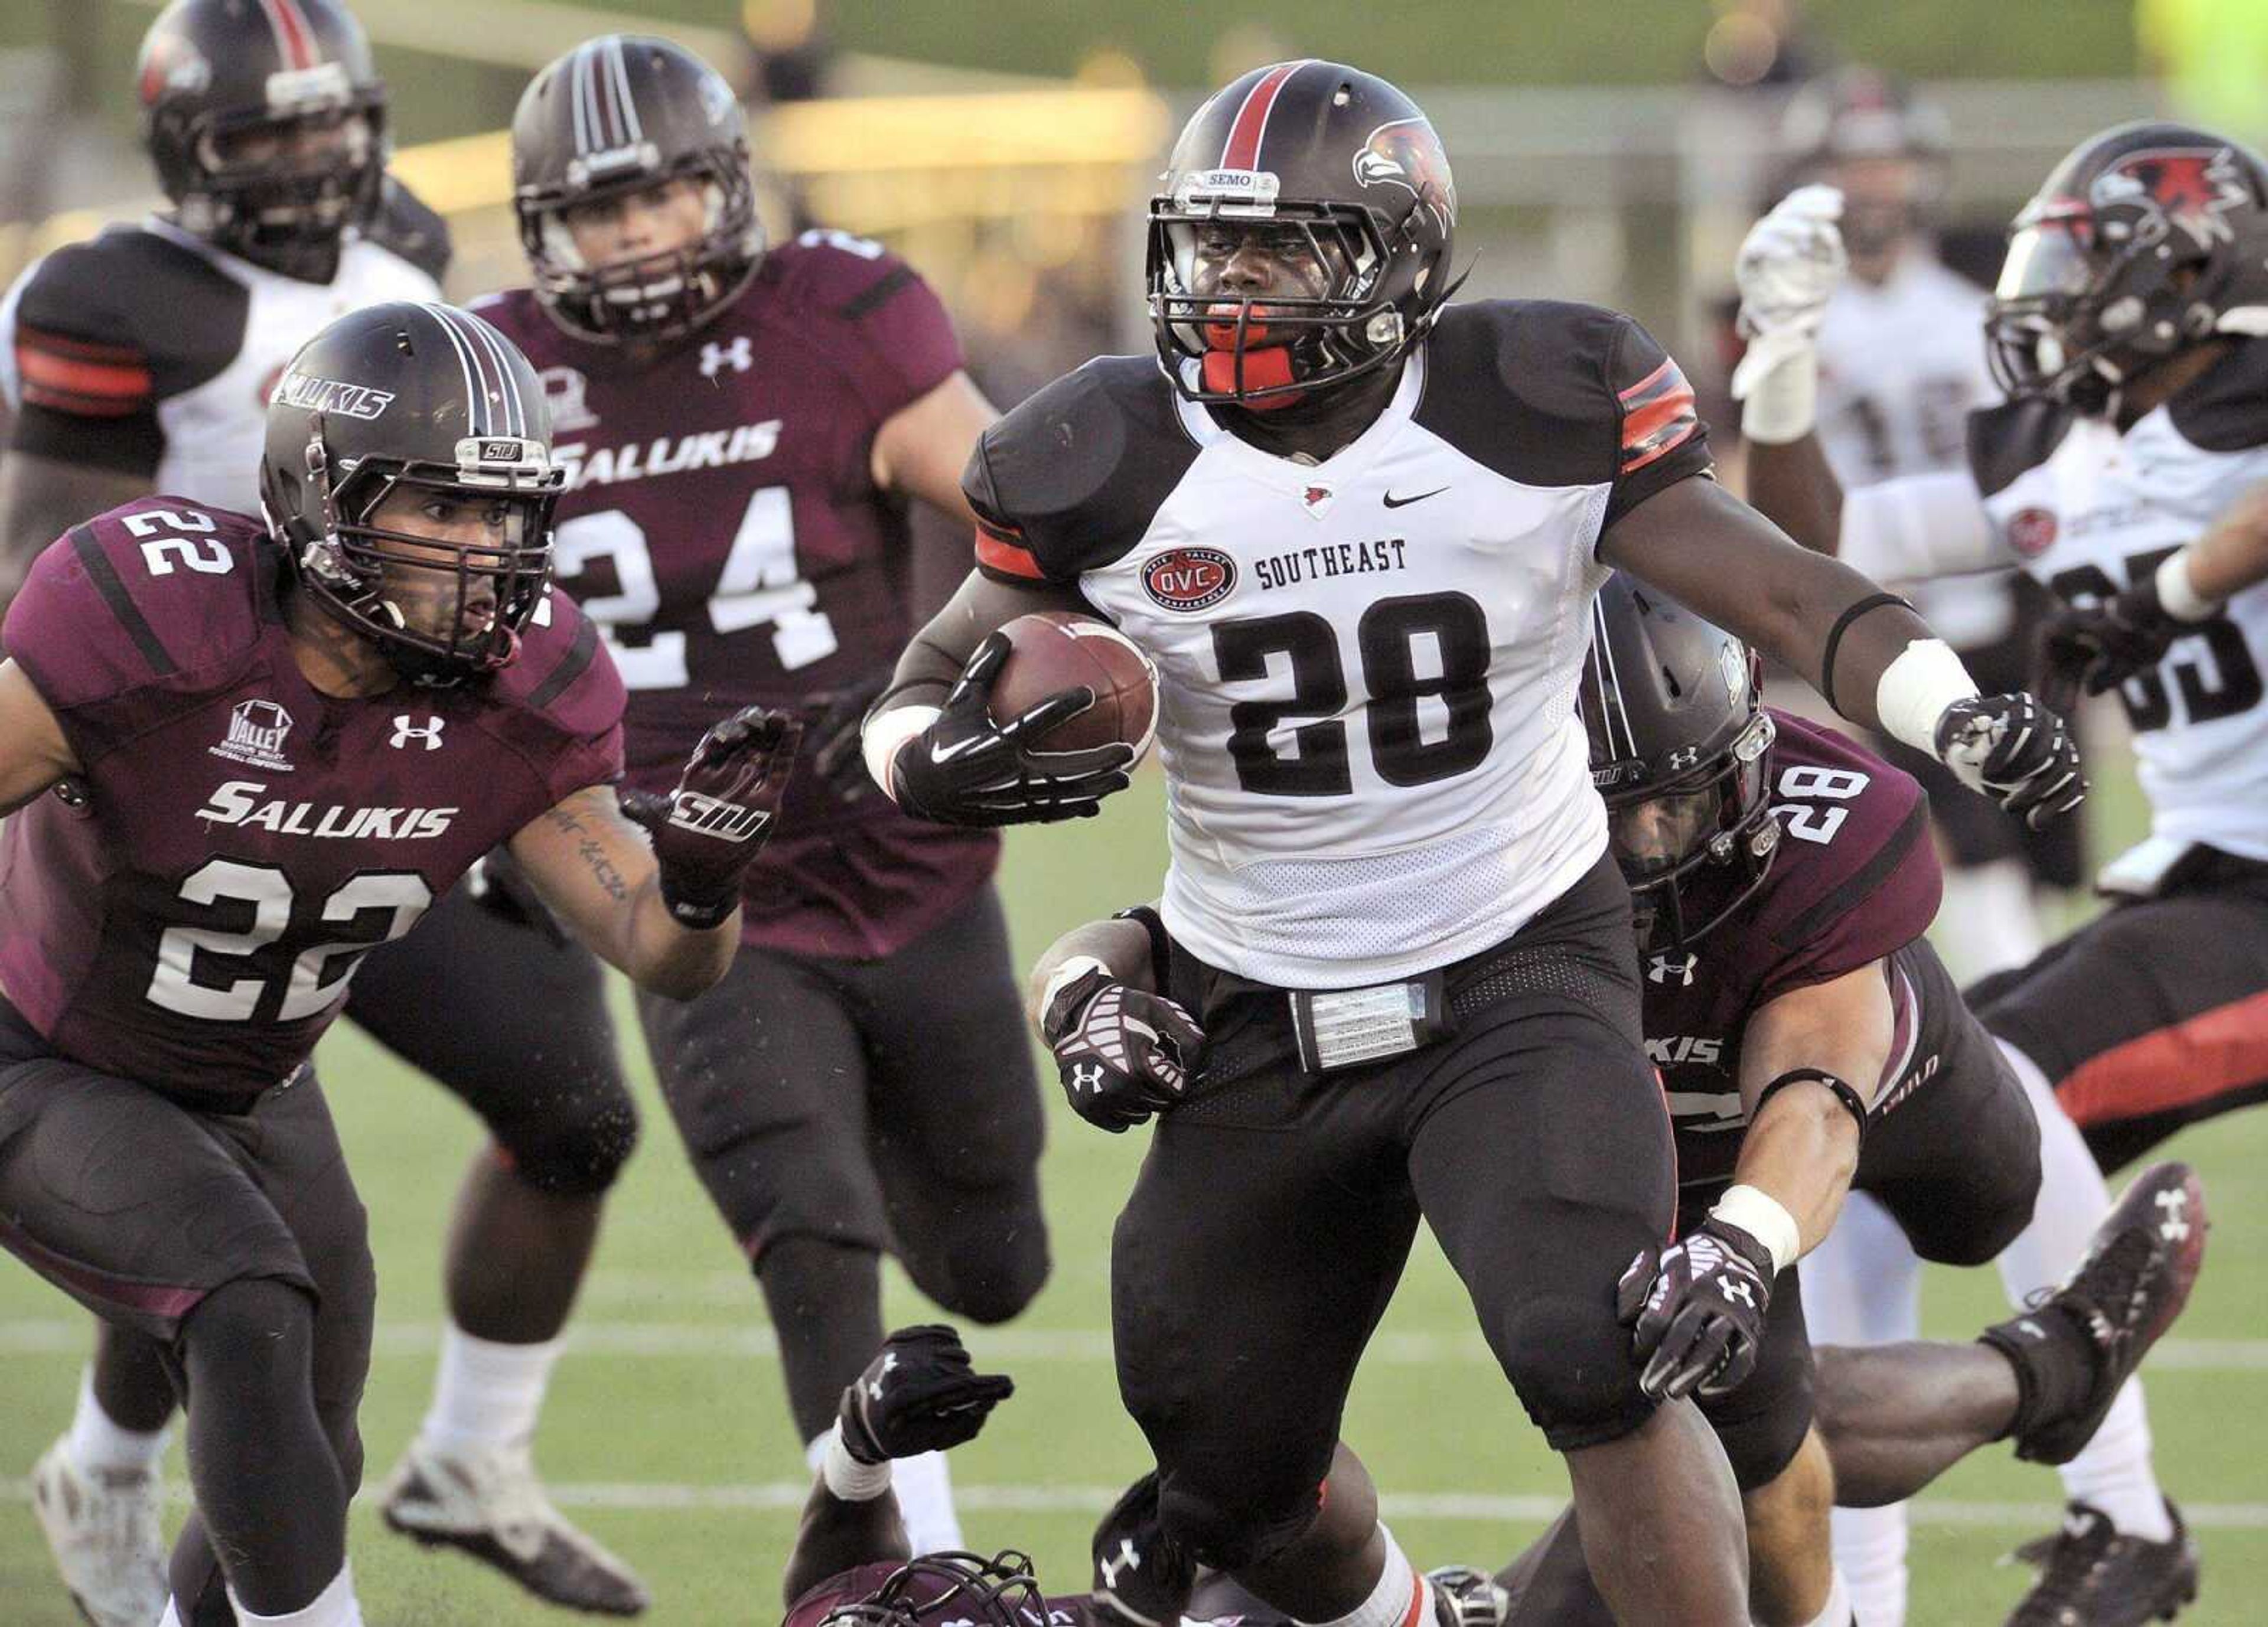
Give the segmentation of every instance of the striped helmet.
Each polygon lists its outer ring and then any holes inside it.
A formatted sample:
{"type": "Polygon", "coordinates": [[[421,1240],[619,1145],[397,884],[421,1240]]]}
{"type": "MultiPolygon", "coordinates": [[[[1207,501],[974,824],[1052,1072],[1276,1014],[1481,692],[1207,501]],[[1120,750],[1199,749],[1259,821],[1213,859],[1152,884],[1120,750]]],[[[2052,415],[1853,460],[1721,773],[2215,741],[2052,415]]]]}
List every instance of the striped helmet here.
{"type": "Polygon", "coordinates": [[[1342,64],[1306,59],[1251,70],[1209,99],[1183,128],[1149,212],[1148,296],[1160,361],[1184,397],[1266,409],[1389,364],[1424,335],[1448,297],[1457,195],[1444,148],[1421,108],[1385,79],[1342,64]],[[1243,236],[1258,233],[1317,269],[1318,284],[1309,295],[1241,296],[1219,285],[1219,268],[1243,236]]]}
{"type": "Polygon", "coordinates": [[[1611,846],[1633,894],[1642,947],[1680,951],[1720,924],[1763,883],[1778,848],[1779,831],[1769,811],[1770,759],[1776,725],[1760,701],[1760,662],[1739,639],[1619,571],[1605,584],[1594,604],[1592,647],[1579,688],[1578,706],[1588,734],[1591,778],[1608,805],[1611,846]]]}
{"type": "Polygon", "coordinates": [[[447,305],[400,302],[365,307],[333,321],[297,353],[270,394],[260,480],[263,512],[305,590],[332,615],[379,644],[401,674],[421,683],[450,684],[508,665],[547,587],[551,561],[551,518],[563,479],[550,455],[550,426],[541,383],[516,345],[481,318],[447,305]],[[483,522],[475,541],[423,534],[396,503],[381,525],[376,511],[405,492],[427,497],[426,512],[477,509],[483,522]]]}
{"type": "Polygon", "coordinates": [[[765,246],[755,209],[745,117],[731,88],[719,74],[685,48],[662,39],[615,33],[584,42],[541,70],[523,92],[512,124],[514,206],[537,299],[566,332],[592,342],[661,342],[691,332],[732,301],[752,277],[765,246]],[[606,266],[592,266],[577,247],[563,212],[682,178],[703,187],[707,212],[704,233],[692,245],[606,266]]]}
{"type": "Polygon", "coordinates": [[[144,142],[181,226],[247,258],[293,276],[328,281],[343,232],[371,218],[379,204],[387,155],[387,95],[361,25],[339,0],[173,0],[150,26],[139,49],[136,80],[144,142]]]}

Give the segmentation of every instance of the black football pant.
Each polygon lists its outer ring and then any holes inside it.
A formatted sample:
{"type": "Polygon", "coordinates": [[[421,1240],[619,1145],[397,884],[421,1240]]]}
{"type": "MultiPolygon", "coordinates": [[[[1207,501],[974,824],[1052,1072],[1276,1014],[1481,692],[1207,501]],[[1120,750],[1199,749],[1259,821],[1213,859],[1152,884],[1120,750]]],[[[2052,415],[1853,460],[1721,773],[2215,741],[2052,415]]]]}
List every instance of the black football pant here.
{"type": "Polygon", "coordinates": [[[1466,1285],[1486,1338],[1528,1412],[1562,1452],[1620,1439],[1652,1415],[1615,1309],[1616,1279],[1640,1251],[1665,1240],[1673,1218],[1675,1183],[1667,1106],[1638,1041],[1639,1000],[1628,894],[1609,860],[1504,944],[1449,969],[1448,995],[1460,1026],[1453,1035],[1398,1059],[1316,1076],[1302,1072],[1292,1052],[1285,995],[1206,969],[1176,949],[1168,983],[1208,1028],[1204,1076],[1190,1102],[1163,1117],[1113,1240],[1113,1327],[1122,1395],[1157,1455],[1165,1527],[1205,1562],[1232,1571],[1279,1551],[1312,1521],[1358,1359],[1393,1292],[1422,1215],[1466,1285]]]}

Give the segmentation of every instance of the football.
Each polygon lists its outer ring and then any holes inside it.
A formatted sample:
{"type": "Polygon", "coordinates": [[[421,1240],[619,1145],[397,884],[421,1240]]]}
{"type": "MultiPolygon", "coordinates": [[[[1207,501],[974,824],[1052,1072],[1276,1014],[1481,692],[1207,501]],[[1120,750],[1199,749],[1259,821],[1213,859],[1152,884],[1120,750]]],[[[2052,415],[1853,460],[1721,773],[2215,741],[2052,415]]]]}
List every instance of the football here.
{"type": "Polygon", "coordinates": [[[1002,628],[1012,648],[991,690],[990,710],[995,721],[1005,725],[1055,694],[1083,685],[1091,688],[1097,697],[1094,706],[1038,737],[1044,747],[1063,750],[1085,749],[1117,740],[1135,747],[1138,759],[1146,752],[1154,733],[1157,704],[1156,673],[1147,656],[1118,629],[1100,618],[1067,612],[1044,611],[1020,616],[1002,628]]]}

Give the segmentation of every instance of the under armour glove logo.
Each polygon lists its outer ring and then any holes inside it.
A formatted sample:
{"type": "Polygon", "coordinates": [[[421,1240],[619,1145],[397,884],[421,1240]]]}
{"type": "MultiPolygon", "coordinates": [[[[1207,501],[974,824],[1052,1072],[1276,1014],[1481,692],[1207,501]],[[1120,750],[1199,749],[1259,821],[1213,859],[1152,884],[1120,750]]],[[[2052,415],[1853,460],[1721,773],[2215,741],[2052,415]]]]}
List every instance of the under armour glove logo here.
{"type": "Polygon", "coordinates": [[[977,1374],[955,1329],[943,1325],[922,1325],[894,1331],[875,1359],[843,1393],[838,1410],[839,1438],[853,1460],[868,1464],[951,1448],[976,1437],[992,1407],[1013,1393],[1013,1383],[1007,1376],[977,1374]]]}
{"type": "Polygon", "coordinates": [[[793,717],[752,706],[714,725],[702,737],[669,795],[629,791],[619,795],[623,814],[648,831],[657,859],[662,896],[674,919],[692,930],[710,930],[723,923],[738,906],[743,877],[768,839],[791,773],[802,726],[793,717]]]}
{"type": "Polygon", "coordinates": [[[1739,1227],[1712,1217],[1684,1240],[1660,1252],[1641,1250],[1617,1285],[1617,1316],[1633,1329],[1633,1354],[1646,1362],[1638,1380],[1642,1391],[1659,1401],[1722,1395],[1737,1388],[1756,1367],[1770,1305],[1771,1258],[1761,1242],[1739,1227]]]}
{"type": "Polygon", "coordinates": [[[1042,1019],[1042,1033],[1057,1059],[1060,1079],[1072,1108],[1091,1123],[1116,1134],[1180,1103],[1186,1093],[1189,1071],[1203,1045],[1203,1032],[1183,1008],[1167,998],[1131,988],[1095,969],[1072,981],[1056,994],[1042,1019]]]}
{"type": "Polygon", "coordinates": [[[1948,706],[1934,727],[1937,756],[1966,784],[1993,798],[2007,812],[2035,830],[2081,805],[2088,790],[2075,746],[2062,718],[2025,692],[1964,699],[1948,706]]]}

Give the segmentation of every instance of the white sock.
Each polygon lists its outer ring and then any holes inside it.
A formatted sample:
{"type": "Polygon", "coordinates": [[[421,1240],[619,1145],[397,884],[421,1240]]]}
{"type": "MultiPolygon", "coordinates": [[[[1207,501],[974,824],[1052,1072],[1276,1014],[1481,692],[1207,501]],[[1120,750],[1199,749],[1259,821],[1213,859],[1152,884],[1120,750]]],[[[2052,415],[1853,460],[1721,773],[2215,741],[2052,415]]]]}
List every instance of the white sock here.
{"type": "Polygon", "coordinates": [[[159,1466],[167,1446],[168,1431],[164,1428],[148,1432],[129,1430],[117,1424],[105,1412],[93,1390],[92,1367],[83,1370],[76,1410],[66,1439],[66,1454],[70,1463],[84,1471],[153,1473],[159,1466]]]}
{"type": "Polygon", "coordinates": [[[1850,1627],[1853,1618],[1853,1603],[1845,1579],[1838,1567],[1831,1572],[1830,1591],[1823,1606],[1806,1627],[1850,1627]]]}
{"type": "Polygon", "coordinates": [[[248,1610],[230,1589],[229,1597],[240,1627],[364,1627],[364,1620],[352,1587],[350,1564],[347,1564],[314,1600],[298,1609],[277,1615],[263,1616],[248,1610]]]}
{"type": "Polygon", "coordinates": [[[526,1344],[504,1344],[474,1337],[452,1323],[445,1328],[433,1398],[420,1431],[421,1441],[440,1454],[468,1455],[499,1448],[527,1447],[532,1442],[551,1371],[563,1346],[561,1339],[526,1344]]]}
{"type": "Polygon", "coordinates": [[[1387,1554],[1381,1577],[1370,1594],[1353,1611],[1326,1623],[1312,1623],[1308,1627],[1431,1627],[1432,1600],[1431,1585],[1422,1574],[1418,1574],[1388,1528],[1381,1523],[1378,1528],[1386,1543],[1387,1554]]]}
{"type": "Polygon", "coordinates": [[[157,1627],[184,1627],[176,1604],[169,1593],[165,1609],[157,1627]]]}
{"type": "MultiPolygon", "coordinates": [[[[2080,1131],[2058,1104],[2042,1070],[2021,1051],[2003,1042],[2000,1048],[2030,1098],[2041,1129],[2042,1185],[2032,1223],[1997,1261],[2011,1303],[2021,1307],[2029,1293],[2058,1285],[2080,1260],[2111,1203],[2106,1184],[2080,1131]]],[[[2160,1542],[2169,1539],[2173,1529],[2152,1466],[2152,1442],[2139,1379],[2128,1380],[2090,1445],[2059,1471],[2068,1496],[2099,1507],[2122,1533],[2160,1542]]]]}
{"type": "Polygon", "coordinates": [[[911,1551],[915,1556],[961,1550],[966,1546],[954,1506],[946,1454],[934,1451],[894,1461],[894,1485],[911,1551]]]}
{"type": "Polygon", "coordinates": [[[1975,866],[1946,868],[1941,904],[1932,937],[1960,984],[1965,985],[1991,973],[2029,963],[2044,946],[2029,868],[2021,858],[2009,858],[1975,866]]]}
{"type": "MultiPolygon", "coordinates": [[[[1852,1192],[1829,1237],[1800,1263],[1806,1320],[1814,1344],[1870,1344],[1909,1340],[1919,1336],[1920,1263],[1896,1223],[1879,1203],[1865,1193],[1852,1192]]],[[[1835,1508],[1831,1514],[1832,1547],[1837,1581],[1862,1627],[1904,1627],[1908,1590],[1908,1518],[1904,1502],[1874,1509],[1835,1508]]]]}

